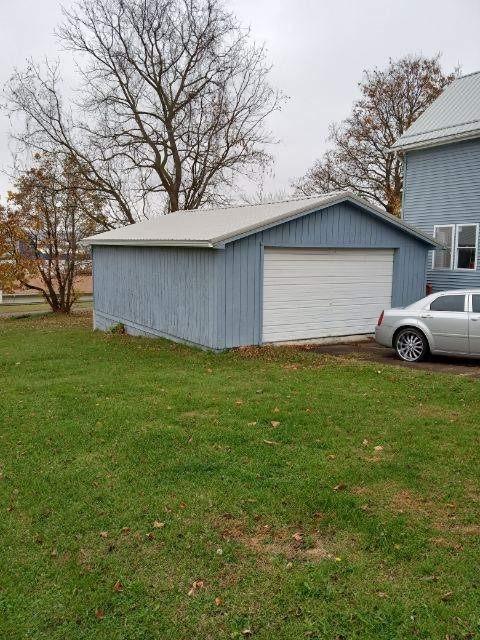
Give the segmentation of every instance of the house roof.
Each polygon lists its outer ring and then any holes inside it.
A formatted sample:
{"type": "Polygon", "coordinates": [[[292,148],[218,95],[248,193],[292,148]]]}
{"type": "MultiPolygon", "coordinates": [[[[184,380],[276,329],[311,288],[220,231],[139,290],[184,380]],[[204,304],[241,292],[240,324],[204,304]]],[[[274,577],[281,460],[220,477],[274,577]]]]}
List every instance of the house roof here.
{"type": "Polygon", "coordinates": [[[392,150],[409,150],[427,147],[480,137],[480,71],[458,78],[448,85],[440,95],[392,146],[392,150]]]}
{"type": "Polygon", "coordinates": [[[343,202],[350,202],[376,217],[394,226],[432,246],[437,245],[431,237],[348,191],[341,191],[305,198],[286,201],[201,210],[181,211],[165,215],[159,215],[146,221],[122,227],[86,238],[83,244],[94,245],[182,246],[216,248],[223,247],[226,243],[326,207],[343,202]]]}

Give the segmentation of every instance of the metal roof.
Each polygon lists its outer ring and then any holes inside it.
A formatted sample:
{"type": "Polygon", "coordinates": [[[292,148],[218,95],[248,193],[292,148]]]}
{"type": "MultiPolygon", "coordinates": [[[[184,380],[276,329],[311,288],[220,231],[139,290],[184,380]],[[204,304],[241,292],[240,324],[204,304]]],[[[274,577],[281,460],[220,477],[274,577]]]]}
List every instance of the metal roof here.
{"type": "Polygon", "coordinates": [[[183,246],[215,248],[223,247],[226,243],[326,207],[347,201],[361,208],[369,213],[433,246],[437,244],[431,237],[348,191],[341,191],[305,198],[285,201],[202,210],[181,211],[154,217],[147,221],[129,225],[86,238],[83,243],[89,245],[183,246]]]}
{"type": "Polygon", "coordinates": [[[480,137],[480,71],[458,78],[446,87],[440,95],[392,146],[392,150],[408,150],[427,147],[480,137]]]}

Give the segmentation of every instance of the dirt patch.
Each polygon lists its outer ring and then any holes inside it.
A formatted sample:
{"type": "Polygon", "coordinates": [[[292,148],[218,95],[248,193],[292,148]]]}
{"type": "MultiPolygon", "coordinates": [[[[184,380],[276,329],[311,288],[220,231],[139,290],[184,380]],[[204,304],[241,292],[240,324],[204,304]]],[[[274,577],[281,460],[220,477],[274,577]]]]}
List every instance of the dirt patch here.
{"type": "Polygon", "coordinates": [[[210,418],[218,414],[218,410],[193,410],[191,411],[183,412],[178,416],[182,419],[201,418],[210,418]]]}
{"type": "Polygon", "coordinates": [[[454,522],[439,522],[435,524],[435,528],[439,530],[454,534],[466,536],[480,536],[480,524],[458,524],[454,522]]]}
{"type": "Polygon", "coordinates": [[[415,406],[415,413],[420,417],[430,418],[453,422],[457,420],[461,417],[461,412],[449,409],[448,408],[436,405],[424,405],[420,403],[415,406]]]}
{"type": "Polygon", "coordinates": [[[434,500],[428,497],[423,497],[408,489],[401,488],[393,483],[389,486],[378,487],[377,485],[352,487],[349,492],[368,501],[371,507],[382,506],[394,513],[411,515],[415,516],[428,518],[432,523],[435,528],[449,528],[451,523],[455,520],[456,515],[456,506],[452,503],[446,503],[439,500],[434,500]]]}
{"type": "Polygon", "coordinates": [[[289,560],[295,560],[315,562],[333,558],[332,554],[328,551],[326,543],[317,531],[307,532],[299,528],[295,529],[287,527],[283,528],[273,528],[268,524],[258,525],[253,532],[247,531],[245,523],[238,519],[231,518],[227,516],[217,522],[217,526],[223,539],[239,542],[247,548],[263,556],[272,557],[280,555],[289,560]]]}
{"type": "Polygon", "coordinates": [[[437,546],[457,552],[463,551],[463,546],[459,543],[452,540],[441,537],[431,538],[431,543],[437,546]]]}
{"type": "Polygon", "coordinates": [[[434,505],[426,499],[416,496],[411,492],[407,490],[401,490],[394,494],[391,503],[393,509],[399,513],[404,513],[404,512],[420,514],[421,515],[433,515],[434,511],[434,505]]]}

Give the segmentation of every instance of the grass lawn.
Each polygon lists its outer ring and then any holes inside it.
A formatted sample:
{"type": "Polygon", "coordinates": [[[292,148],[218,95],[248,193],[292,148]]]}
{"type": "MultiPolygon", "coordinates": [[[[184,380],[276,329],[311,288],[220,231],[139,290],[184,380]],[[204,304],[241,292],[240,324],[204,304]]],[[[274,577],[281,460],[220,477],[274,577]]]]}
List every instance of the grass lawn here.
{"type": "MultiPolygon", "coordinates": [[[[39,303],[21,304],[0,304],[0,316],[4,314],[13,314],[28,313],[49,312],[52,310],[47,303],[37,302],[39,303]]],[[[92,301],[80,301],[74,304],[74,308],[80,310],[92,309],[92,301]]]]}
{"type": "Polygon", "coordinates": [[[234,352],[216,355],[165,342],[90,332],[88,318],[48,317],[5,321],[0,324],[1,425],[0,430],[0,637],[6,639],[195,640],[251,637],[264,640],[330,639],[456,639],[480,637],[480,381],[326,357],[293,349],[234,352]]]}

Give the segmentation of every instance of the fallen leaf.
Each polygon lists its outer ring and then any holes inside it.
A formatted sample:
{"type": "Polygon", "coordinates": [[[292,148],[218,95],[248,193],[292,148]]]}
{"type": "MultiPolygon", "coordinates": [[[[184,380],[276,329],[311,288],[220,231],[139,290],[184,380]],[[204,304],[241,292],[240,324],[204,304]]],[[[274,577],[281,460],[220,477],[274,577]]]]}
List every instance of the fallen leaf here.
{"type": "Polygon", "coordinates": [[[216,597],[214,601],[216,606],[221,606],[223,602],[221,598],[220,597],[216,597]]]}
{"type": "Polygon", "coordinates": [[[97,609],[95,612],[95,617],[99,620],[100,620],[104,619],[105,615],[105,613],[103,609],[97,609]]]}
{"type": "Polygon", "coordinates": [[[195,580],[192,584],[191,588],[188,592],[188,596],[193,596],[196,592],[199,588],[200,589],[204,587],[204,581],[202,580],[195,580]]]}
{"type": "Polygon", "coordinates": [[[346,487],[347,486],[343,483],[339,483],[332,489],[335,491],[340,491],[345,489],[346,487]]]}
{"type": "Polygon", "coordinates": [[[382,445],[378,445],[374,447],[374,451],[383,451],[384,447],[382,445]]]}
{"type": "Polygon", "coordinates": [[[334,460],[336,456],[333,454],[329,454],[327,457],[328,459],[333,460],[334,460]]]}
{"type": "Polygon", "coordinates": [[[362,442],[362,444],[363,446],[367,446],[369,443],[369,441],[365,438],[362,442]]]}
{"type": "Polygon", "coordinates": [[[295,532],[292,536],[292,538],[298,542],[300,542],[303,540],[303,536],[301,532],[295,532]]]}
{"type": "Polygon", "coordinates": [[[280,409],[277,407],[276,406],[273,410],[274,413],[276,413],[280,412],[280,409]]]}
{"type": "Polygon", "coordinates": [[[454,595],[452,591],[448,591],[441,596],[441,600],[445,602],[446,601],[450,600],[453,596],[454,595]]]}
{"type": "Polygon", "coordinates": [[[149,540],[153,540],[155,537],[153,532],[148,532],[146,535],[146,536],[149,540]]]}
{"type": "Polygon", "coordinates": [[[155,520],[153,523],[153,527],[156,528],[163,528],[165,526],[165,522],[160,522],[162,521],[155,520]]]}
{"type": "Polygon", "coordinates": [[[244,401],[239,399],[240,400],[236,400],[235,403],[237,405],[241,405],[245,402],[244,401]]]}
{"type": "Polygon", "coordinates": [[[109,537],[108,536],[108,531],[101,531],[100,533],[100,537],[105,538],[109,537]]]}
{"type": "Polygon", "coordinates": [[[251,421],[253,422],[248,422],[247,425],[250,426],[254,426],[258,424],[258,422],[256,421],[251,421]]]}
{"type": "Polygon", "coordinates": [[[186,504],[186,503],[182,501],[179,505],[180,509],[185,509],[187,505],[186,504]]]}
{"type": "Polygon", "coordinates": [[[280,422],[278,421],[271,421],[271,426],[274,427],[278,427],[280,424],[280,422]]]}
{"type": "Polygon", "coordinates": [[[246,637],[249,637],[253,635],[253,631],[249,628],[247,628],[242,630],[242,635],[246,637]]]}
{"type": "Polygon", "coordinates": [[[121,581],[117,580],[114,585],[113,588],[116,592],[119,592],[123,591],[123,585],[121,581]]]}

